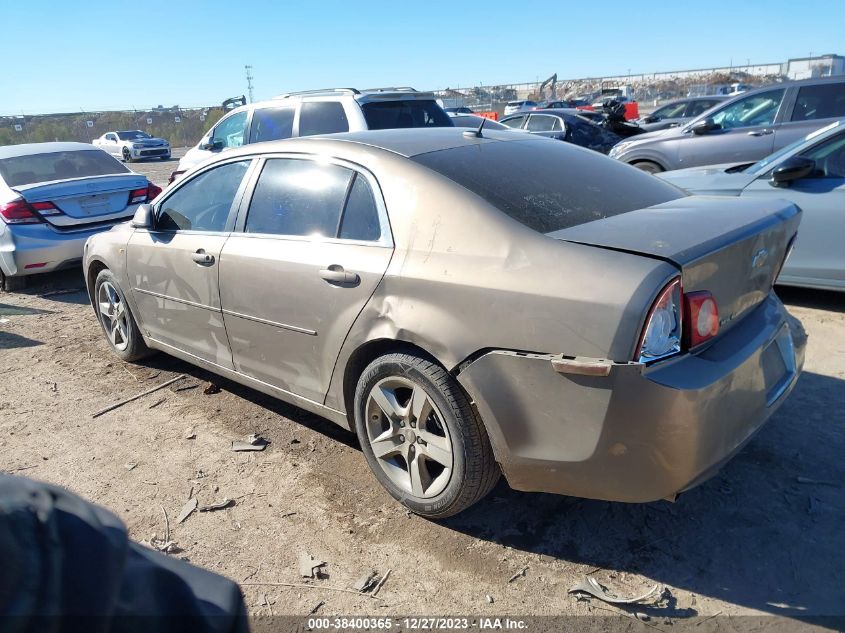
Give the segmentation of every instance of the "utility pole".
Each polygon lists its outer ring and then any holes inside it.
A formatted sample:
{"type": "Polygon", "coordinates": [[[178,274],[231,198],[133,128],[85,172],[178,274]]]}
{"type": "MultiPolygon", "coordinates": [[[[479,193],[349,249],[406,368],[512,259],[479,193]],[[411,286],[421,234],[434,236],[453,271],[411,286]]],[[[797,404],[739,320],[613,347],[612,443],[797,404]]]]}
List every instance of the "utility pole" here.
{"type": "Polygon", "coordinates": [[[252,65],[245,65],[246,76],[249,99],[250,103],[254,102],[253,87],[254,89],[253,82],[252,65]]]}

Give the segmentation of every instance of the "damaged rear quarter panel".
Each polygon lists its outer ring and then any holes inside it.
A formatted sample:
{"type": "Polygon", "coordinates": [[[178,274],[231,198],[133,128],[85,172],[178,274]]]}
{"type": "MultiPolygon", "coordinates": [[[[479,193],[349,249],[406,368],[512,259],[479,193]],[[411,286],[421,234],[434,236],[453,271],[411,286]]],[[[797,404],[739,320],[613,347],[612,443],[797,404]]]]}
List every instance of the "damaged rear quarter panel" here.
{"type": "Polygon", "coordinates": [[[346,365],[356,349],[370,341],[385,339],[412,343],[424,349],[450,371],[481,349],[507,349],[590,357],[631,360],[644,316],[660,287],[678,271],[666,262],[589,246],[563,242],[538,233],[509,218],[472,193],[431,170],[398,157],[381,157],[378,163],[369,166],[377,177],[389,168],[391,178],[380,178],[396,247],[386,275],[352,327],[341,350],[325,404],[342,411],[352,406],[344,401],[343,384],[346,365]]]}

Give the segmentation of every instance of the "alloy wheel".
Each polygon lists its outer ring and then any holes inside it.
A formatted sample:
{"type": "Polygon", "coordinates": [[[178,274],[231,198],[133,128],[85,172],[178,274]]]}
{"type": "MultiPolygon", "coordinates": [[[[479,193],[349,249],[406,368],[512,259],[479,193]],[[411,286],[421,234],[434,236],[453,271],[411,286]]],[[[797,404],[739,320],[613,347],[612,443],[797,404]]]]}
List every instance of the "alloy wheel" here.
{"type": "Polygon", "coordinates": [[[453,468],[453,447],[449,432],[442,415],[428,393],[419,385],[408,378],[393,376],[379,381],[371,390],[366,403],[366,427],[369,444],[378,463],[384,473],[398,488],[418,498],[432,498],[443,492],[449,482],[453,468]]]}
{"type": "Polygon", "coordinates": [[[114,348],[123,352],[129,344],[129,333],[128,315],[126,311],[125,304],[113,283],[106,281],[100,285],[98,293],[98,306],[100,317],[107,335],[114,348]]]}

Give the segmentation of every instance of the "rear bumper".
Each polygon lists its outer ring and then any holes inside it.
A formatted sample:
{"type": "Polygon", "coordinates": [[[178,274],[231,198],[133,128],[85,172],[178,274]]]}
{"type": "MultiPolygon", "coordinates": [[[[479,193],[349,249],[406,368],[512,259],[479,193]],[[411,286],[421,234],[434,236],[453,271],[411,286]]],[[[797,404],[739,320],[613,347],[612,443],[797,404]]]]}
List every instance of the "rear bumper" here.
{"type": "Polygon", "coordinates": [[[684,355],[648,368],[636,363],[614,363],[606,377],[558,373],[551,365],[552,356],[491,352],[472,363],[457,377],[475,402],[493,444],[497,458],[510,485],[519,490],[547,492],[614,501],[645,502],[672,497],[712,476],[758,431],[791,391],[803,366],[806,336],[799,322],[790,316],[773,294],[710,347],[694,355],[684,355]]]}
{"type": "Polygon", "coordinates": [[[89,230],[66,232],[59,232],[44,224],[5,225],[0,228],[0,270],[7,276],[22,276],[48,272],[80,264],[86,240],[93,235],[110,229],[114,224],[101,225],[89,230]]]}

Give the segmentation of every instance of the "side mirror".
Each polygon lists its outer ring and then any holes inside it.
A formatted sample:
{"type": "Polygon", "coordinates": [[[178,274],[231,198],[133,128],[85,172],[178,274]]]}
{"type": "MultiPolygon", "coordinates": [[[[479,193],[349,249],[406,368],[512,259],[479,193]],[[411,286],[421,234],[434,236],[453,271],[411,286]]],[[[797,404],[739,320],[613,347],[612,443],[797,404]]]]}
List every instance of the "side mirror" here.
{"type": "Polygon", "coordinates": [[[797,156],[793,156],[776,167],[772,173],[770,182],[773,186],[780,187],[788,186],[792,182],[808,176],[814,172],[816,167],[814,160],[805,157],[797,156]]]}
{"type": "Polygon", "coordinates": [[[721,125],[714,122],[713,118],[707,118],[696,123],[691,128],[692,132],[697,135],[703,135],[715,130],[721,129],[721,125]]]}
{"type": "Polygon", "coordinates": [[[646,123],[652,123],[656,122],[660,120],[660,118],[652,115],[648,115],[643,118],[643,122],[646,123]]]}
{"type": "Polygon", "coordinates": [[[222,140],[209,139],[209,140],[205,142],[200,145],[200,149],[204,150],[213,151],[219,151],[223,149],[224,144],[222,140]]]}
{"type": "Polygon", "coordinates": [[[142,204],[137,209],[130,224],[133,228],[149,229],[153,228],[154,220],[154,213],[150,204],[142,204]]]}

